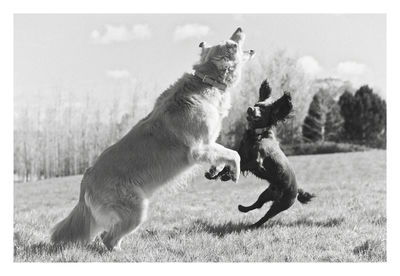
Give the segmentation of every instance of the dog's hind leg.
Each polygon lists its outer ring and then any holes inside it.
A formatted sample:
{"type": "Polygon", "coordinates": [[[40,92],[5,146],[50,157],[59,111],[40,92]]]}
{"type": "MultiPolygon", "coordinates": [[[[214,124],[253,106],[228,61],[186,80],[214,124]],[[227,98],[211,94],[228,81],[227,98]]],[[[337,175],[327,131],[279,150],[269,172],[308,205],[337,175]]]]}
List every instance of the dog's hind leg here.
{"type": "Polygon", "coordinates": [[[271,201],[276,199],[276,192],[271,189],[271,187],[269,187],[262,193],[261,193],[256,202],[255,202],[251,205],[246,207],[246,206],[239,205],[238,207],[239,211],[244,212],[248,212],[252,210],[261,208],[266,202],[271,201]]]}
{"type": "Polygon", "coordinates": [[[120,184],[118,191],[118,195],[116,195],[116,201],[103,209],[109,213],[114,214],[114,219],[104,227],[106,231],[101,234],[101,238],[105,246],[110,250],[115,248],[119,249],[122,238],[126,235],[136,230],[141,223],[145,220],[148,206],[148,200],[142,190],[135,186],[126,185],[120,184]]]}
{"type": "Polygon", "coordinates": [[[115,248],[120,249],[120,244],[124,236],[135,231],[138,227],[144,220],[146,215],[147,209],[147,199],[139,204],[125,204],[114,209],[119,216],[120,220],[114,224],[105,232],[101,233],[101,238],[103,242],[107,249],[112,250],[115,248]]]}
{"type": "Polygon", "coordinates": [[[295,200],[292,195],[284,195],[279,201],[275,201],[271,206],[267,213],[258,221],[252,225],[250,227],[255,228],[259,227],[271,218],[278,214],[279,213],[287,209],[291,206],[292,206],[295,200]]]}

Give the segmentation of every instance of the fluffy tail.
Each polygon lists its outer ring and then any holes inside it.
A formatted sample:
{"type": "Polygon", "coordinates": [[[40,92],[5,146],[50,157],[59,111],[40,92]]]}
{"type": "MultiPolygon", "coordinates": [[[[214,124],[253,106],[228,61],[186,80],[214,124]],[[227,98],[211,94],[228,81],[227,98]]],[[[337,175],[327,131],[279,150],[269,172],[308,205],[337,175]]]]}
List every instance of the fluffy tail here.
{"type": "Polygon", "coordinates": [[[90,241],[90,225],[92,218],[91,213],[89,209],[86,205],[84,200],[80,200],[68,216],[63,220],[56,224],[52,230],[51,241],[54,243],[82,242],[90,241]]]}
{"type": "Polygon", "coordinates": [[[302,190],[303,189],[298,189],[298,193],[297,197],[298,201],[299,201],[303,204],[306,204],[311,201],[312,198],[316,197],[316,195],[312,194],[309,193],[302,190]]]}

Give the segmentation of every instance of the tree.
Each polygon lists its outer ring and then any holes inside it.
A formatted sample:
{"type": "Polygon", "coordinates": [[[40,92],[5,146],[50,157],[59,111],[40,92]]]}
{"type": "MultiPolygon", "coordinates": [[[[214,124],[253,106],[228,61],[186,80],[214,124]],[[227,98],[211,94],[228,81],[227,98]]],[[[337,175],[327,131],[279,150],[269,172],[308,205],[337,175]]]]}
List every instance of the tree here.
{"type": "Polygon", "coordinates": [[[287,144],[293,143],[301,140],[301,129],[302,123],[307,112],[307,108],[311,100],[310,90],[311,80],[307,78],[302,68],[297,65],[297,58],[290,54],[284,50],[274,52],[271,56],[260,55],[253,60],[244,68],[240,85],[232,91],[232,107],[227,118],[224,121],[219,141],[226,146],[235,149],[239,144],[243,133],[247,126],[246,115],[247,108],[254,105],[258,100],[258,94],[259,88],[263,80],[267,78],[272,90],[272,98],[278,98],[286,91],[291,92],[292,100],[294,107],[293,116],[277,127],[277,135],[281,142],[287,144]]]}
{"type": "Polygon", "coordinates": [[[314,96],[309,108],[308,114],[305,119],[302,128],[303,139],[307,142],[315,142],[324,140],[324,136],[326,116],[326,112],[321,93],[316,93],[314,96]]]}
{"type": "Polygon", "coordinates": [[[305,119],[302,128],[303,139],[307,142],[327,141],[337,141],[340,137],[342,131],[343,119],[340,113],[340,108],[338,104],[331,95],[331,91],[320,89],[314,96],[309,108],[308,114],[305,119]]]}
{"type": "Polygon", "coordinates": [[[339,102],[333,101],[326,115],[325,130],[325,140],[330,141],[339,142],[342,137],[343,133],[343,128],[344,120],[340,112],[340,107],[338,103],[339,102]]]}
{"type": "Polygon", "coordinates": [[[348,92],[343,93],[339,100],[339,104],[341,109],[341,113],[345,121],[344,124],[344,134],[346,139],[353,142],[371,145],[385,143],[386,139],[386,102],[377,95],[373,91],[369,86],[364,85],[357,90],[354,96],[348,92]],[[380,139],[384,139],[384,141],[377,141],[380,139]]]}
{"type": "Polygon", "coordinates": [[[352,127],[358,123],[355,122],[355,118],[353,114],[354,113],[355,105],[355,100],[353,94],[348,91],[346,91],[340,96],[339,101],[339,105],[341,110],[341,114],[344,119],[344,138],[347,140],[354,140],[354,137],[358,136],[357,135],[357,130],[352,127]]]}
{"type": "Polygon", "coordinates": [[[312,81],[305,73],[303,68],[297,64],[298,59],[284,50],[281,50],[274,53],[271,58],[267,60],[265,70],[268,81],[272,90],[273,97],[279,97],[285,90],[291,93],[293,105],[293,115],[290,119],[286,120],[284,124],[279,124],[277,128],[277,135],[283,144],[293,144],[302,140],[302,124],[307,113],[307,109],[313,97],[311,93],[310,93],[312,81]]]}

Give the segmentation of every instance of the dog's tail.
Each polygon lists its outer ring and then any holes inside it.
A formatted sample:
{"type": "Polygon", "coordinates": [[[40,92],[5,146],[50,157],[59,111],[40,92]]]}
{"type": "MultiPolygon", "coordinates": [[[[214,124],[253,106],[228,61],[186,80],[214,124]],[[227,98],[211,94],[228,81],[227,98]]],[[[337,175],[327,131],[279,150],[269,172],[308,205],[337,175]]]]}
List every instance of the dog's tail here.
{"type": "Polygon", "coordinates": [[[90,225],[92,218],[91,213],[89,209],[86,205],[84,201],[79,201],[78,203],[67,217],[63,220],[56,224],[52,230],[51,239],[52,243],[58,243],[81,242],[86,242],[90,240],[90,225]]]}
{"type": "Polygon", "coordinates": [[[90,240],[91,224],[94,220],[91,212],[85,201],[85,196],[86,184],[90,178],[89,175],[92,168],[88,168],[83,177],[81,184],[80,194],[78,203],[71,212],[66,218],[55,225],[51,231],[51,242],[56,243],[82,242],[86,242],[90,240]]]}
{"type": "Polygon", "coordinates": [[[314,194],[309,193],[302,190],[303,189],[298,189],[298,193],[297,197],[298,201],[302,203],[302,204],[306,204],[311,201],[312,197],[313,198],[317,196],[314,194]]]}

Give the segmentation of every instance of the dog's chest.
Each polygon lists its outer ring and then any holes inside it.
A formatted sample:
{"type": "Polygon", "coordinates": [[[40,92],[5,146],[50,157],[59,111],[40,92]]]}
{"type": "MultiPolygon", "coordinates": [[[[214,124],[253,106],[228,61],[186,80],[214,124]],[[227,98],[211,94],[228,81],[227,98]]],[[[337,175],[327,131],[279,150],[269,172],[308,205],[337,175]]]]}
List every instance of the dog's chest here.
{"type": "Polygon", "coordinates": [[[211,104],[210,108],[207,112],[207,123],[210,133],[212,137],[217,138],[221,129],[222,124],[222,120],[228,115],[231,105],[231,98],[229,92],[221,93],[217,92],[209,100],[211,104]]]}
{"type": "Polygon", "coordinates": [[[211,88],[213,89],[208,90],[207,97],[207,101],[211,104],[213,108],[219,116],[221,120],[222,119],[227,116],[231,107],[231,97],[229,92],[221,92],[217,89],[215,88],[211,88]]]}
{"type": "Polygon", "coordinates": [[[226,117],[228,114],[231,107],[231,97],[229,92],[225,92],[227,93],[222,94],[219,99],[218,103],[219,105],[219,112],[222,119],[226,117]]]}

